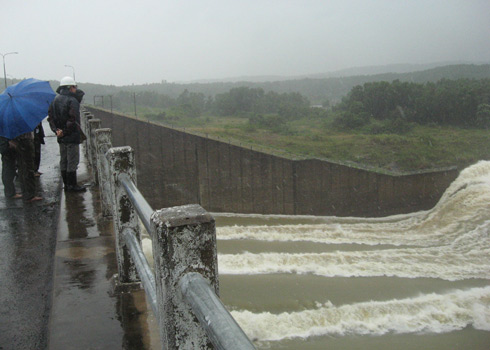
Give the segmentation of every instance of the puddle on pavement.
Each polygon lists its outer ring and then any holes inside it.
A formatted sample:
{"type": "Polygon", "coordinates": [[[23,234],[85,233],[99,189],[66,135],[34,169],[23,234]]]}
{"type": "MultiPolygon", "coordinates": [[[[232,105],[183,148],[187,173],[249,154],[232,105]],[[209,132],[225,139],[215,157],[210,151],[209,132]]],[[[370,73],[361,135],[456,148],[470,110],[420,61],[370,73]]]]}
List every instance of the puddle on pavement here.
{"type": "Polygon", "coordinates": [[[70,247],[68,248],[64,248],[56,250],[56,256],[61,257],[67,259],[77,259],[75,260],[84,259],[100,259],[114,252],[114,249],[107,247],[70,247]]]}

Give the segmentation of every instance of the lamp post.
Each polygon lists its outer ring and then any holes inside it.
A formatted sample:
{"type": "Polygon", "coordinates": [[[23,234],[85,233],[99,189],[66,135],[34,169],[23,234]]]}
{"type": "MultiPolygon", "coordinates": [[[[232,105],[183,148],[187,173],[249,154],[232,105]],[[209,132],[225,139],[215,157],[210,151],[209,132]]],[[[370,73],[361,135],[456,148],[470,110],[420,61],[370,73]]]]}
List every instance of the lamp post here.
{"type": "Polygon", "coordinates": [[[2,55],[3,61],[4,77],[5,90],[7,87],[7,79],[6,75],[5,60],[5,56],[9,55],[10,54],[18,54],[18,52],[11,52],[3,54],[0,53],[1,57],[2,55]]]}
{"type": "Polygon", "coordinates": [[[76,82],[75,74],[75,70],[73,66],[69,65],[65,65],[65,67],[69,67],[72,68],[73,74],[73,78],[76,82]]]}

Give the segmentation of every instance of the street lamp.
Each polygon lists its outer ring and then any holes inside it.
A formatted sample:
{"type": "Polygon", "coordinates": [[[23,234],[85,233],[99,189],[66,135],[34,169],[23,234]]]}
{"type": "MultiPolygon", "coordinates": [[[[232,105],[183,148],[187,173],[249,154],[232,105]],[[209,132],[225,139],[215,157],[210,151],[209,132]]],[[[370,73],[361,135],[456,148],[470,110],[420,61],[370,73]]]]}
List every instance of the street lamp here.
{"type": "Polygon", "coordinates": [[[73,74],[73,78],[76,82],[75,74],[75,70],[73,66],[69,65],[65,65],[65,67],[69,67],[72,68],[73,74]]]}
{"type": "Polygon", "coordinates": [[[4,80],[5,88],[7,88],[7,80],[6,75],[5,60],[5,56],[9,55],[10,54],[18,54],[18,52],[11,52],[3,54],[0,53],[1,57],[2,55],[3,61],[4,76],[4,80]]]}

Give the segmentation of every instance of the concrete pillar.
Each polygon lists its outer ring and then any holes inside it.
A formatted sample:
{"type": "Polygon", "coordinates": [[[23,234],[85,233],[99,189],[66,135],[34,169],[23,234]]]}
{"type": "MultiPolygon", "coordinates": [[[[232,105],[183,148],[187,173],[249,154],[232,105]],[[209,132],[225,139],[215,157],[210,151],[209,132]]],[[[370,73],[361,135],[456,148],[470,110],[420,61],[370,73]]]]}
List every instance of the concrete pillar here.
{"type": "Polygon", "coordinates": [[[81,116],[80,114],[81,120],[81,127],[84,133],[86,133],[87,129],[87,124],[88,120],[93,118],[93,116],[90,112],[86,110],[82,107],[81,112],[81,116]]]}
{"type": "Polygon", "coordinates": [[[97,162],[96,157],[97,157],[96,148],[96,143],[95,130],[99,129],[101,125],[100,119],[91,119],[88,123],[87,146],[88,151],[87,156],[88,154],[89,163],[92,169],[92,174],[94,183],[97,184],[98,182],[97,166],[97,162]]]}
{"type": "Polygon", "coordinates": [[[127,228],[133,229],[139,243],[141,240],[138,222],[138,216],[125,190],[121,184],[119,178],[120,175],[125,174],[136,184],[136,171],[135,167],[134,152],[130,146],[112,148],[107,151],[107,156],[109,160],[109,164],[111,184],[111,200],[113,211],[113,218],[116,240],[116,253],[118,266],[119,282],[124,283],[131,283],[139,280],[137,274],[135,266],[131,259],[129,250],[121,236],[123,231],[127,228]]]}
{"type": "Polygon", "coordinates": [[[111,185],[109,167],[109,163],[106,157],[106,153],[112,146],[112,130],[108,128],[103,128],[95,130],[96,160],[96,165],[98,176],[98,181],[100,192],[102,212],[104,216],[112,216],[111,199],[111,185]]]}
{"type": "MultiPolygon", "coordinates": [[[[85,114],[84,118],[81,118],[81,127],[88,139],[89,136],[89,121],[95,118],[94,117],[90,112],[87,113],[83,113],[85,114]]],[[[88,140],[86,141],[85,154],[88,155],[89,153],[88,140]]]]}
{"type": "Polygon", "coordinates": [[[182,350],[191,349],[214,349],[208,337],[189,307],[184,301],[180,293],[179,282],[184,275],[190,272],[196,272],[202,275],[211,285],[217,295],[219,295],[215,223],[214,218],[199,205],[188,205],[158,210],[151,217],[151,229],[155,275],[162,347],[169,350],[176,349],[182,350]]]}

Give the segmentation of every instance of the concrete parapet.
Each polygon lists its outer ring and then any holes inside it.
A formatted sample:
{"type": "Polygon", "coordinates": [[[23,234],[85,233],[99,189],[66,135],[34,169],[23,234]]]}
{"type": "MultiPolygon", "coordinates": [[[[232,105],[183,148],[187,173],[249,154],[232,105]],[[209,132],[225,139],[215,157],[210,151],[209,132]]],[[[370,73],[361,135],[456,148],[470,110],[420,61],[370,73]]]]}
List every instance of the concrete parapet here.
{"type": "Polygon", "coordinates": [[[199,205],[188,205],[158,210],[151,216],[151,231],[157,295],[159,310],[160,332],[163,348],[168,349],[214,349],[204,330],[197,321],[189,306],[182,301],[179,284],[182,278],[189,272],[196,272],[203,276],[213,287],[215,293],[219,296],[215,224],[214,218],[199,205]]]}
{"type": "MultiPolygon", "coordinates": [[[[149,302],[158,320],[163,349],[221,349],[253,350],[254,346],[219,299],[216,233],[214,218],[198,204],[168,208],[154,211],[136,187],[136,164],[133,150],[130,146],[112,147],[112,129],[100,129],[100,119],[88,120],[89,139],[87,144],[88,152],[92,158],[92,167],[98,169],[97,174],[104,211],[111,211],[114,225],[118,273],[115,277],[114,283],[119,290],[139,282],[143,285],[149,302]],[[138,216],[152,237],[154,272],[150,268],[142,250],[138,216]],[[213,319],[212,326],[207,319],[213,319]]],[[[157,151],[161,148],[147,143],[152,134],[149,128],[139,128],[127,138],[132,144],[137,143],[145,163],[152,163],[151,149],[157,151]]],[[[186,173],[196,168],[198,151],[175,155],[174,162],[179,164],[177,170],[181,181],[187,181],[186,173]]],[[[183,135],[175,134],[182,145],[193,144],[183,135]]]]}
{"type": "Polygon", "coordinates": [[[116,235],[116,251],[119,275],[119,281],[122,283],[131,283],[139,280],[137,275],[135,266],[130,256],[129,249],[122,238],[123,231],[127,228],[132,229],[138,240],[141,241],[138,222],[138,216],[126,192],[121,184],[120,177],[123,174],[128,176],[132,182],[136,184],[136,177],[134,155],[132,147],[124,147],[110,148],[106,154],[109,160],[111,183],[111,202],[113,210],[113,215],[114,227],[116,235]]]}
{"type": "Polygon", "coordinates": [[[98,179],[98,183],[100,188],[102,212],[104,216],[108,216],[112,215],[111,200],[111,185],[109,169],[109,163],[105,153],[112,147],[112,130],[108,128],[104,128],[95,130],[95,148],[98,179]]]}
{"type": "Polygon", "coordinates": [[[88,120],[88,133],[86,134],[87,138],[87,143],[89,144],[87,156],[88,156],[89,163],[92,169],[92,173],[94,182],[96,185],[98,182],[97,158],[96,149],[96,140],[95,131],[101,127],[101,119],[92,119],[88,120]]]}

